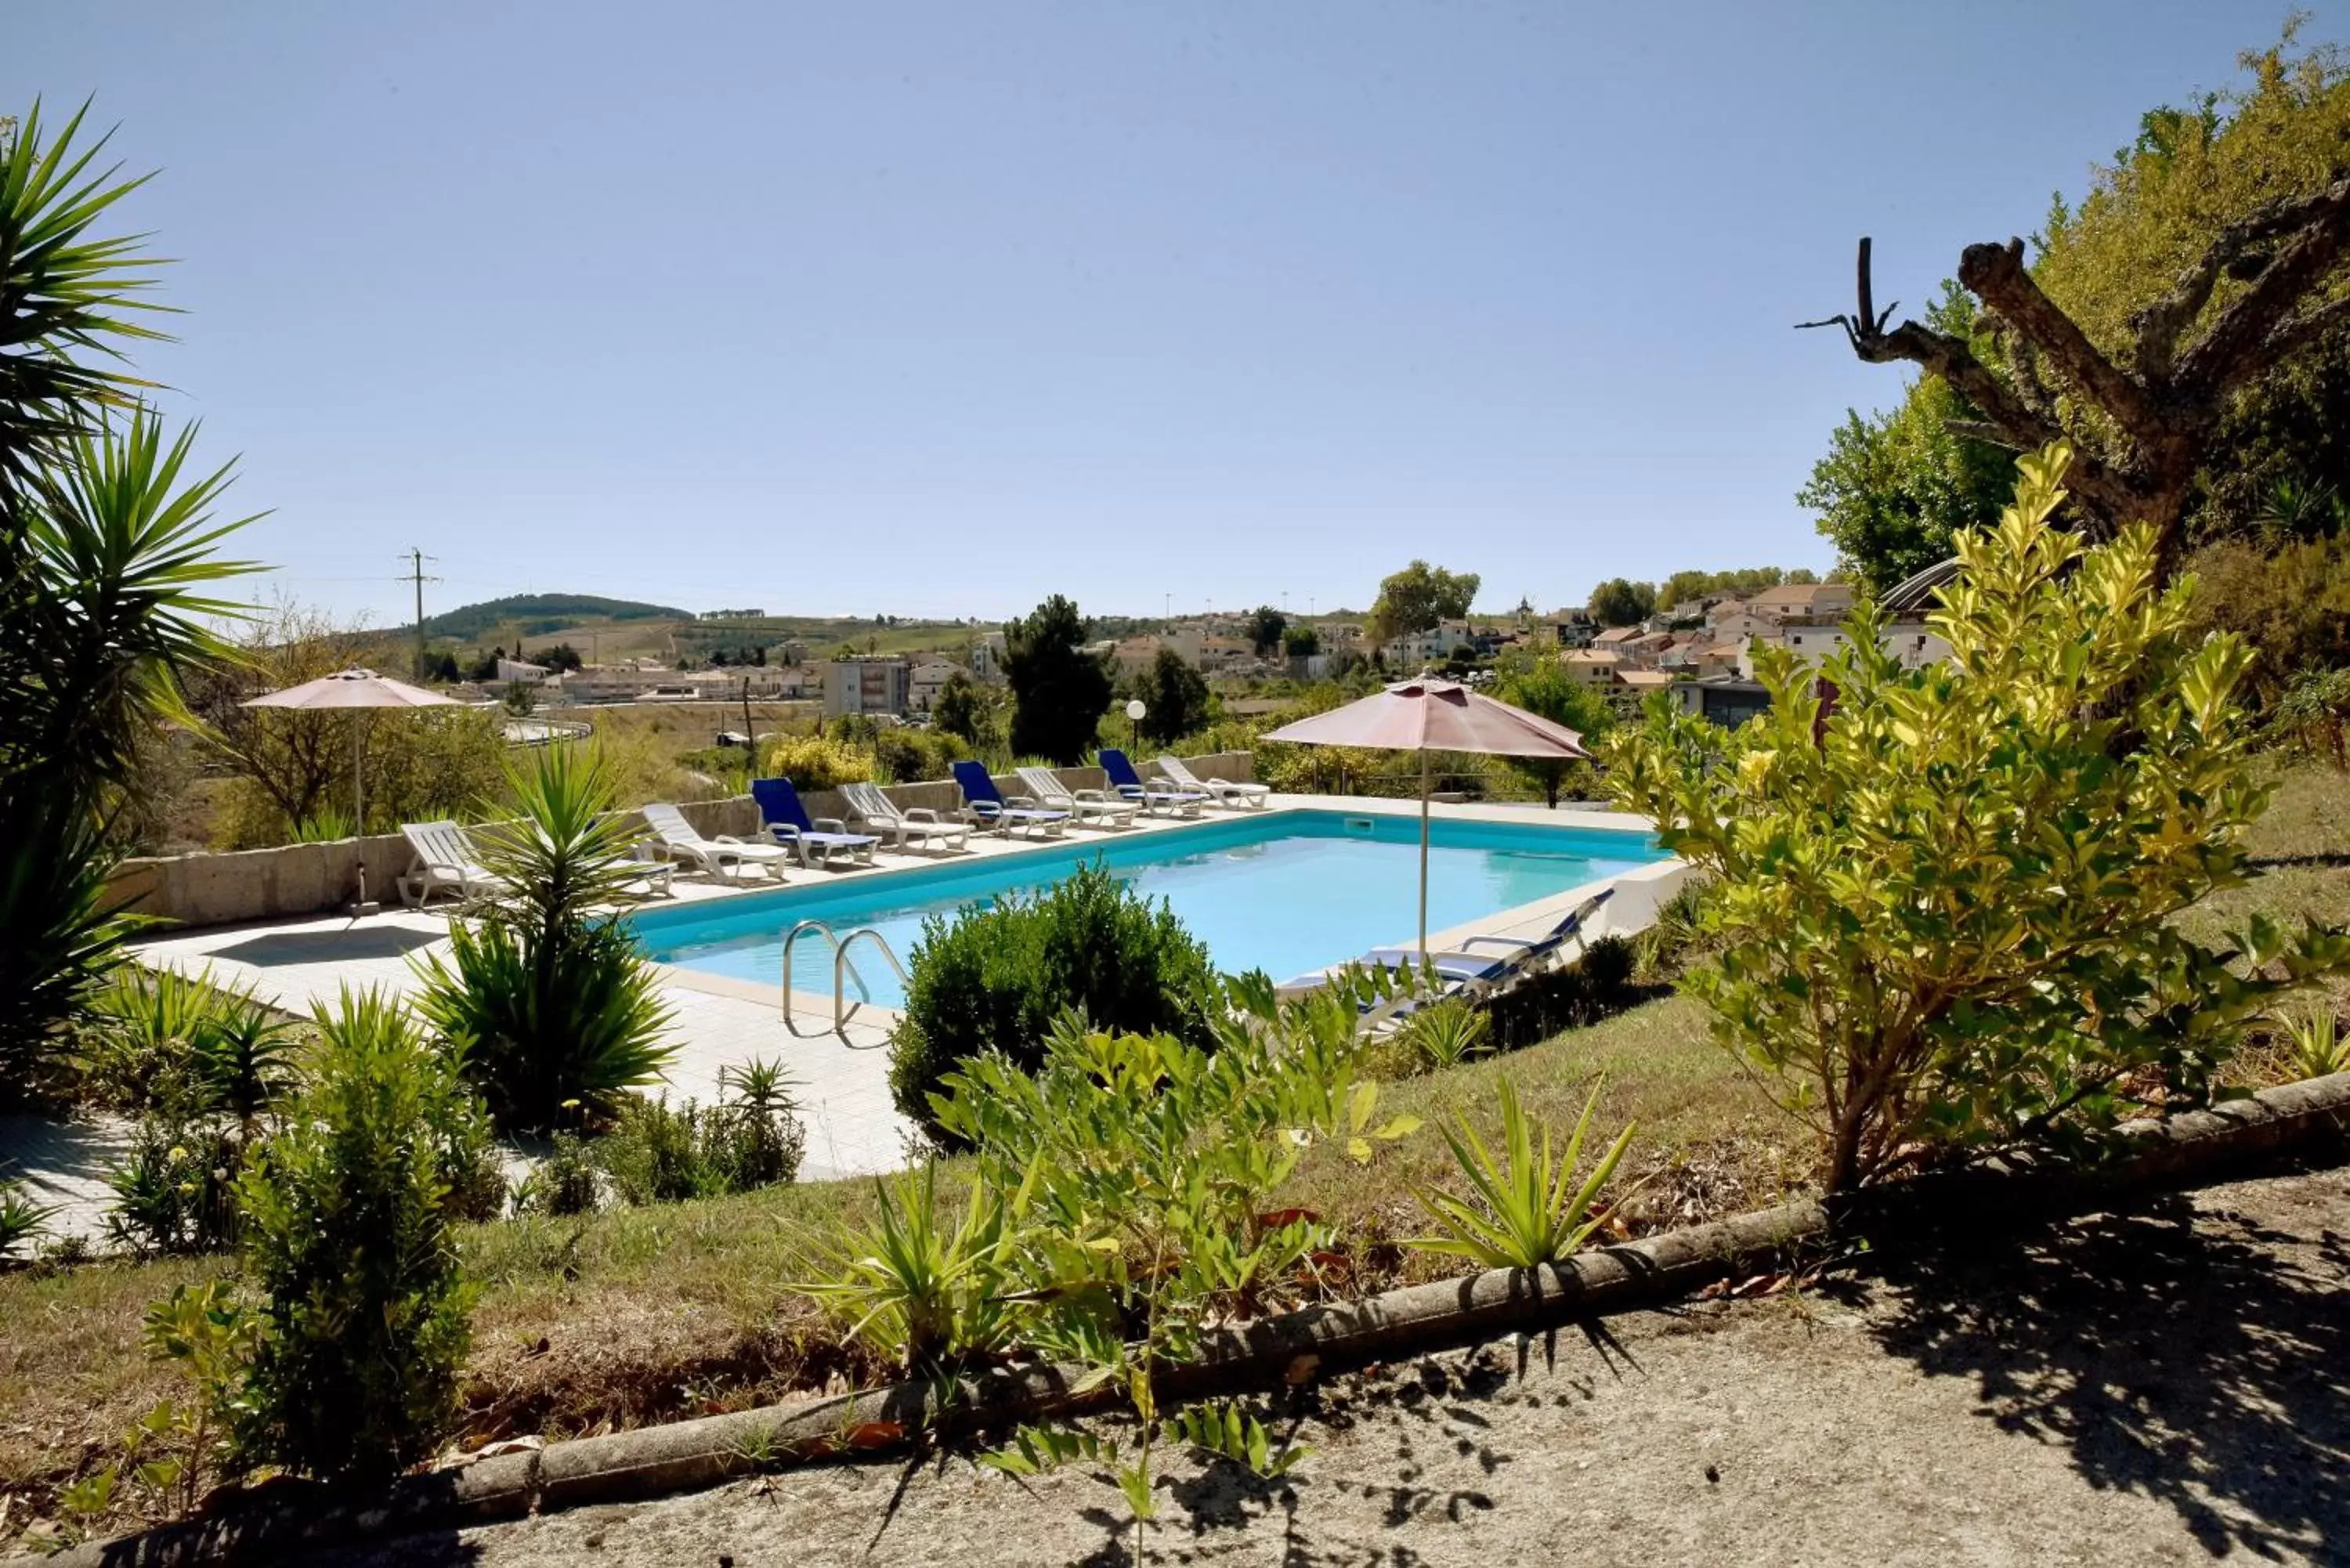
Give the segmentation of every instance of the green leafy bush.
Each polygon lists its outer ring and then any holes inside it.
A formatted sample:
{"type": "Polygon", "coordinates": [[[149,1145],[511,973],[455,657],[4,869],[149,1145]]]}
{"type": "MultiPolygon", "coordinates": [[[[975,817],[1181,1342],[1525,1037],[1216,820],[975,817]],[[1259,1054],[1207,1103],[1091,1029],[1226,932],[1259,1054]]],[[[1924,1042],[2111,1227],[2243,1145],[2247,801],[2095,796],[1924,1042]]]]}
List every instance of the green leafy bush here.
{"type": "Polygon", "coordinates": [[[2206,1098],[2220,1067],[2279,998],[2350,963],[2350,938],[2312,929],[2290,938],[2262,918],[2217,949],[2189,940],[2171,917],[2247,876],[2240,838],[2268,801],[2247,763],[2251,737],[2235,692],[2251,658],[2240,639],[2193,631],[2191,578],[2158,591],[2154,535],[2137,527],[2095,549],[2052,524],[2069,453],[2059,445],[2022,461],[2017,494],[1997,528],[1960,538],[1961,570],[1929,622],[1954,651],[1948,662],[1908,671],[1879,645],[1883,621],[1866,608],[1848,624],[1848,646],[1814,673],[1781,649],[1757,655],[1772,708],[1734,732],[1662,711],[1612,752],[1617,803],[1658,822],[1662,844],[1711,875],[1703,924],[1721,948],[1683,982],[1714,1010],[1716,1033],[1822,1140],[1827,1188],[1836,1192],[1959,1147],[2089,1135],[2136,1106],[2206,1098]]]}
{"type": "Polygon", "coordinates": [[[872,743],[877,780],[886,784],[905,783],[948,778],[951,763],[971,757],[971,747],[958,736],[943,729],[923,730],[895,727],[877,732],[872,743]]]}
{"type": "Polygon", "coordinates": [[[623,1093],[656,1080],[675,1049],[660,1040],[670,1018],[633,932],[608,912],[638,870],[628,857],[636,831],[614,808],[612,789],[598,753],[568,745],[536,749],[509,774],[518,820],[477,835],[484,864],[509,885],[477,919],[452,919],[450,952],[418,966],[425,985],[416,1005],[441,1038],[463,1047],[458,1056],[503,1129],[542,1129],[608,1115],[623,1093]]]}
{"type": "Polygon", "coordinates": [[[805,1152],[805,1134],[785,1079],[775,1065],[755,1060],[742,1069],[722,1069],[720,1102],[705,1108],[690,1099],[672,1110],[665,1094],[656,1098],[631,1096],[623,1104],[616,1127],[595,1146],[595,1157],[621,1197],[633,1205],[719,1196],[788,1183],[795,1178],[805,1152]]]}
{"type": "Polygon", "coordinates": [[[1536,1044],[1567,1029],[1587,1027],[1659,993],[1656,990],[1635,982],[1636,956],[1631,942],[1613,935],[1594,939],[1572,963],[1533,976],[1483,1004],[1492,1023],[1491,1044],[1499,1051],[1516,1051],[1536,1044]]]}
{"type": "Polygon", "coordinates": [[[965,908],[952,918],[931,917],[912,951],[907,1003],[890,1048],[892,1092],[900,1113],[938,1130],[931,1102],[946,1075],[983,1052],[993,1050],[1024,1069],[1041,1063],[1046,1033],[1062,1012],[1076,1008],[1095,1026],[1119,1033],[1168,1033],[1194,1045],[1212,1041],[1208,1011],[1218,982],[1207,951],[1166,907],[1136,894],[1098,862],[1035,894],[1008,893],[992,906],[965,908]]]}
{"type": "Polygon", "coordinates": [[[234,1125],[218,1116],[167,1109],[145,1114],[136,1123],[129,1157],[108,1175],[114,1199],[104,1222],[114,1244],[147,1256],[195,1254],[224,1251],[236,1244],[240,1229],[235,1184],[247,1147],[234,1125]]]}
{"type": "Polygon", "coordinates": [[[240,1415],[238,1447],[244,1459],[330,1479],[379,1483],[433,1452],[456,1417],[457,1375],[469,1343],[471,1290],[460,1274],[438,1131],[453,1119],[450,1106],[470,1093],[446,1059],[421,1040],[403,1009],[380,993],[346,994],[332,1012],[321,1007],[315,1074],[286,1127],[257,1151],[240,1181],[245,1274],[265,1298],[255,1313],[255,1344],[240,1415]]]}
{"type": "MultiPolygon", "coordinates": [[[[973,1150],[971,1186],[958,1222],[939,1197],[936,1167],[883,1188],[878,1222],[840,1235],[828,1277],[804,1287],[920,1373],[950,1371],[973,1355],[1009,1350],[1089,1366],[1085,1384],[1119,1386],[1142,1421],[1139,1450],[1117,1459],[1117,1480],[1138,1518],[1149,1517],[1151,1445],[1160,1438],[1155,1376],[1163,1362],[1193,1359],[1210,1325],[1296,1300],[1317,1289],[1313,1259],[1333,1242],[1328,1225],[1277,1198],[1308,1147],[1329,1141],[1359,1161],[1418,1125],[1409,1116],[1378,1124],[1378,1085],[1366,1072],[1354,997],[1326,993],[1282,1003],[1261,975],[1229,982],[1216,997],[1213,1049],[1172,1037],[1091,1032],[1073,1012],[1051,1029],[1034,1073],[990,1050],[949,1077],[935,1109],[943,1133],[973,1150]]],[[[1064,1448],[1032,1435],[1025,1461],[1064,1448]]]]}
{"type": "Polygon", "coordinates": [[[601,1169],[591,1145],[578,1134],[567,1131],[555,1134],[548,1153],[515,1194],[515,1208],[519,1212],[537,1212],[557,1218],[595,1212],[601,1203],[601,1169]]]}
{"type": "Polygon", "coordinates": [[[248,1137],[295,1082],[297,1044],[296,1027],[248,992],[220,989],[177,973],[126,967],[98,994],[91,1025],[84,1032],[84,1091],[102,1103],[130,1108],[168,1108],[184,1115],[223,1114],[236,1119],[248,1137]]]}

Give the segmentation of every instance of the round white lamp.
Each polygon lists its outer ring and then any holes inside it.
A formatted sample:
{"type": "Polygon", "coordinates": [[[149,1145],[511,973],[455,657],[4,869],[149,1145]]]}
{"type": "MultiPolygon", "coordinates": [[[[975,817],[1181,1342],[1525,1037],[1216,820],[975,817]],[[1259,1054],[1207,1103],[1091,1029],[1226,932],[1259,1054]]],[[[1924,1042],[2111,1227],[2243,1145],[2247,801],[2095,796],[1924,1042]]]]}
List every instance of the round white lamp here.
{"type": "Polygon", "coordinates": [[[1148,711],[1146,705],[1139,698],[1129,700],[1124,708],[1130,723],[1130,745],[1139,751],[1139,723],[1148,711]]]}

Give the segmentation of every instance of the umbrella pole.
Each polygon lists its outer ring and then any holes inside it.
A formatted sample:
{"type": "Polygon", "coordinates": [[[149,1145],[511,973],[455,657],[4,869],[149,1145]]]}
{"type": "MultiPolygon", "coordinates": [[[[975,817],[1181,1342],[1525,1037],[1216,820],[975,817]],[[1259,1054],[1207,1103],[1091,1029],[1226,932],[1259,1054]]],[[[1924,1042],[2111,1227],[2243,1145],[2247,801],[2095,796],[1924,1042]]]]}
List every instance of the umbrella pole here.
{"type": "Polygon", "coordinates": [[[362,778],[363,732],[366,721],[363,715],[354,714],[352,756],[354,799],[354,815],[351,831],[355,836],[364,836],[364,802],[362,778]]]}
{"type": "Polygon", "coordinates": [[[1420,780],[1419,939],[1419,957],[1424,966],[1428,957],[1427,931],[1430,824],[1430,769],[1428,751],[1424,745],[1419,751],[1420,780]]]}

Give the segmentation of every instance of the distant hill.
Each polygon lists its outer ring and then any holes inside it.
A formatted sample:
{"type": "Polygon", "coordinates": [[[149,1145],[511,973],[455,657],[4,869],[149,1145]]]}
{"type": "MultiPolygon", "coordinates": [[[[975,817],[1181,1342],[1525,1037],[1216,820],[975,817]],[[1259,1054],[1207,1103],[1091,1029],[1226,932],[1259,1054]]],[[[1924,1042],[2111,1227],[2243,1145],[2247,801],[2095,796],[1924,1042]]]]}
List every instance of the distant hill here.
{"type": "Polygon", "coordinates": [[[445,637],[471,642],[494,628],[515,628],[524,636],[536,636],[590,621],[691,620],[693,613],[671,607],[588,595],[537,594],[512,596],[462,607],[428,618],[424,627],[428,637],[445,637]]]}

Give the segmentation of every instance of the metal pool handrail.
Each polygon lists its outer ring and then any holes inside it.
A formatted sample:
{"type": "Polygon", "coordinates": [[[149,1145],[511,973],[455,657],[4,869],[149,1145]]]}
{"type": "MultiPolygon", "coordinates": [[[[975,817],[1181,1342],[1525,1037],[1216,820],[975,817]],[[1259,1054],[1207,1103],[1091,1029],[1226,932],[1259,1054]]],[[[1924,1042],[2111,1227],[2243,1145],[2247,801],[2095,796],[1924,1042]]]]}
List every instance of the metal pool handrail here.
{"type": "Polygon", "coordinates": [[[847,1003],[843,981],[844,971],[855,973],[849,960],[849,951],[860,939],[868,940],[878,948],[898,976],[902,990],[910,991],[910,976],[880,932],[874,927],[857,929],[840,941],[835,956],[834,1019],[836,1032],[847,1044],[846,1025],[854,1013],[869,1001],[869,990],[858,976],[858,984],[862,996],[857,1003],[847,1003]]]}
{"type": "Polygon", "coordinates": [[[848,956],[858,939],[868,939],[878,948],[899,979],[902,987],[911,986],[907,971],[882,934],[874,927],[858,928],[842,939],[824,921],[808,918],[796,923],[786,935],[783,945],[782,1010],[787,1031],[798,1038],[819,1038],[823,1032],[805,1032],[797,1029],[794,1005],[793,967],[795,944],[804,936],[818,932],[832,946],[834,956],[834,1014],[832,1033],[847,1043],[846,1024],[870,999],[869,987],[848,956]],[[854,1004],[846,1001],[846,981],[853,977],[861,995],[854,1004]]]}

